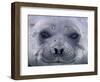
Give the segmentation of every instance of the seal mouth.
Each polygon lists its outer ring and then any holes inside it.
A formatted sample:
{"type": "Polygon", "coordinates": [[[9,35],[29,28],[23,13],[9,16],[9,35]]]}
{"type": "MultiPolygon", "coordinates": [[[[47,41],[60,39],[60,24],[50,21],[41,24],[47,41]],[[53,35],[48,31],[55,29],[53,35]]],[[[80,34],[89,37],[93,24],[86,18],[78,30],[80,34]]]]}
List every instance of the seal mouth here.
{"type": "Polygon", "coordinates": [[[41,57],[42,62],[49,64],[57,64],[55,65],[59,64],[57,65],[62,64],[70,64],[74,62],[75,60],[75,58],[74,58],[67,60],[63,60],[63,58],[61,57],[56,57],[52,59],[50,59],[50,60],[45,57],[41,57]]]}
{"type": "Polygon", "coordinates": [[[58,64],[61,63],[61,64],[70,64],[73,63],[75,61],[74,58],[73,59],[67,60],[66,61],[65,60],[63,60],[60,58],[58,60],[55,61],[55,63],[58,63],[58,64]],[[61,60],[60,59],[61,59],[61,60]]]}

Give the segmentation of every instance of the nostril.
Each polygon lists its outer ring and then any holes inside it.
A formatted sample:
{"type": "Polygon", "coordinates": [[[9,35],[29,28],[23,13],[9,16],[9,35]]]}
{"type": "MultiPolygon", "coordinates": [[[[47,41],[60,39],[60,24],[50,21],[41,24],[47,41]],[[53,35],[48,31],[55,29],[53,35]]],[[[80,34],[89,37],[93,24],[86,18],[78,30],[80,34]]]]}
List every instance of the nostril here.
{"type": "Polygon", "coordinates": [[[54,48],[54,56],[56,57],[60,56],[61,58],[63,55],[64,49],[62,48],[60,49],[54,48]]]}
{"type": "Polygon", "coordinates": [[[55,52],[56,55],[58,53],[58,49],[56,48],[54,48],[55,52]]]}
{"type": "Polygon", "coordinates": [[[55,54],[63,54],[64,50],[63,48],[61,49],[54,48],[55,54]]]}
{"type": "Polygon", "coordinates": [[[64,49],[62,49],[64,48],[60,49],[60,54],[63,54],[64,49]]]}

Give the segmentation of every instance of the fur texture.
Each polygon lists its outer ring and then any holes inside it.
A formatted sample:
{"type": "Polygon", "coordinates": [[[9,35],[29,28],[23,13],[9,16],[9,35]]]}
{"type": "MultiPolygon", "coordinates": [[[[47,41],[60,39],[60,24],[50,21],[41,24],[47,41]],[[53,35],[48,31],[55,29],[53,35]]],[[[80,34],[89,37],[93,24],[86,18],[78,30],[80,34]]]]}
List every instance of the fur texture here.
{"type": "Polygon", "coordinates": [[[88,38],[87,40],[88,32],[87,34],[88,30],[87,19],[86,17],[65,17],[41,16],[29,16],[29,32],[28,36],[29,42],[28,59],[28,65],[31,66],[36,66],[51,65],[55,65],[72,64],[87,64],[88,62],[88,43],[88,38]]]}

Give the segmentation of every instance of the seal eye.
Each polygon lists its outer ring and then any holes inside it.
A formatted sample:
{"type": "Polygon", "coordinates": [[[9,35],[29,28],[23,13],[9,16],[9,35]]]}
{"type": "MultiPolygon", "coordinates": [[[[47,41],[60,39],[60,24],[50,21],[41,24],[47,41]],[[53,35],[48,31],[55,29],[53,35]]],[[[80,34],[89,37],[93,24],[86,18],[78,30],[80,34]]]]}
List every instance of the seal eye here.
{"type": "Polygon", "coordinates": [[[72,39],[78,39],[79,35],[78,33],[73,33],[68,36],[72,39]]]}
{"type": "Polygon", "coordinates": [[[42,31],[41,33],[40,31],[40,36],[44,39],[46,39],[52,36],[51,35],[48,31],[42,31]]]}

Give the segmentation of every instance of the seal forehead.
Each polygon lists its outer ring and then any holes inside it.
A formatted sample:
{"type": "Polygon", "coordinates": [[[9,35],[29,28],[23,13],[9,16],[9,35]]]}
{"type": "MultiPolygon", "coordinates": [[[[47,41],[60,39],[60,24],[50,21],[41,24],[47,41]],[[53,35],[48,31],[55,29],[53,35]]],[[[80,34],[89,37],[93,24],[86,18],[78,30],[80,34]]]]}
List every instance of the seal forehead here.
{"type": "Polygon", "coordinates": [[[73,27],[73,25],[75,29],[75,27],[79,27],[78,26],[74,20],[72,19],[67,18],[69,19],[65,18],[67,19],[65,19],[58,18],[54,19],[42,19],[40,20],[35,24],[43,26],[41,25],[43,25],[47,26],[45,25],[57,25],[67,27],[73,27]]]}
{"type": "Polygon", "coordinates": [[[39,32],[43,30],[46,30],[52,33],[57,33],[61,34],[59,33],[64,34],[72,32],[76,32],[80,33],[79,24],[78,26],[76,22],[73,22],[75,21],[70,18],[66,19],[68,18],[65,19],[57,18],[52,19],[54,18],[50,19],[52,18],[48,19],[41,19],[36,23],[34,27],[35,27],[35,31],[37,28],[38,33],[39,32]]]}

